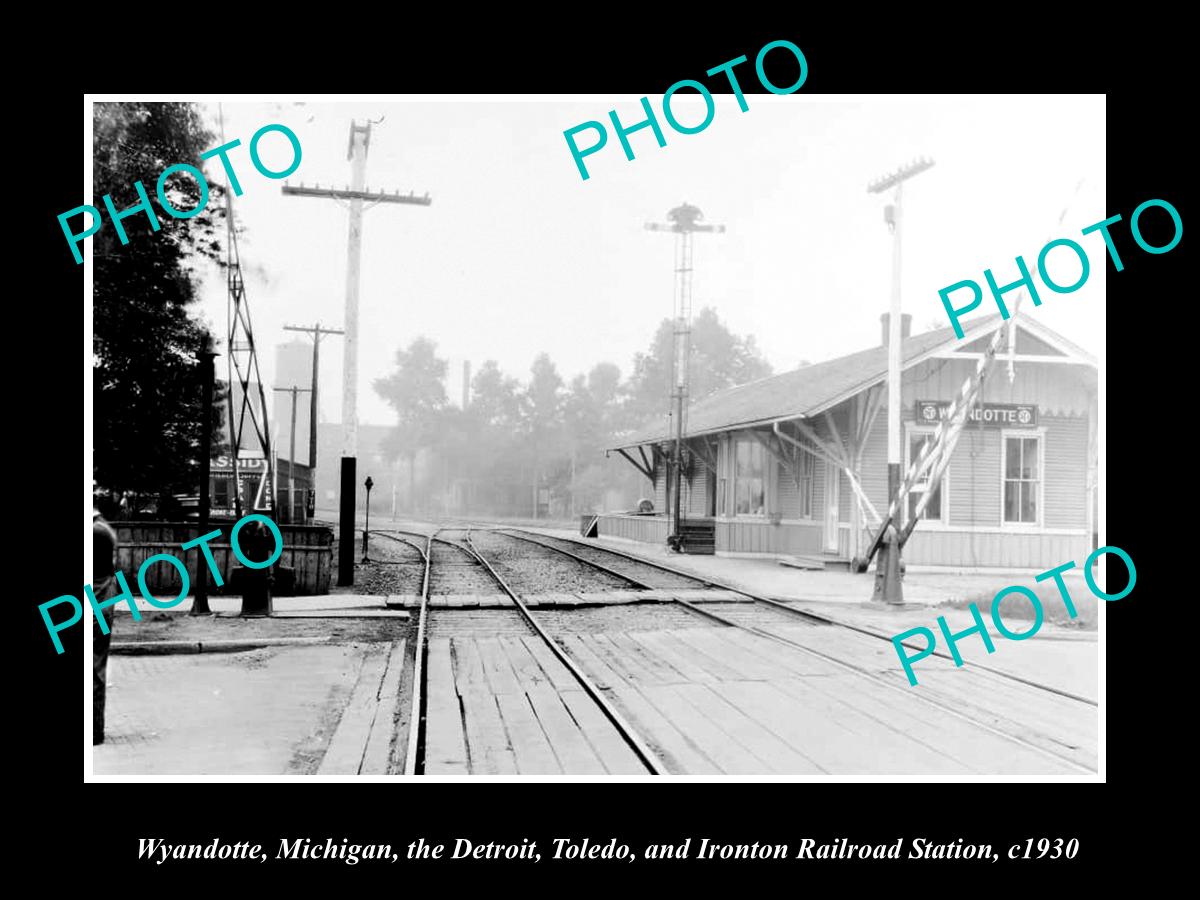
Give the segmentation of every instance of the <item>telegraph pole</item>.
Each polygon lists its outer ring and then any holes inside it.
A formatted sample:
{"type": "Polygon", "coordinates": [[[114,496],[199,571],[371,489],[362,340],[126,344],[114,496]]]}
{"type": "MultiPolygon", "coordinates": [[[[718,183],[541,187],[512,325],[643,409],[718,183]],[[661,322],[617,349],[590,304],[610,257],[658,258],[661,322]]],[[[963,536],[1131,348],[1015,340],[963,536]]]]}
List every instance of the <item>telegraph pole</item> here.
{"type": "Polygon", "coordinates": [[[411,192],[404,197],[400,193],[370,192],[365,187],[366,160],[372,122],[359,126],[352,120],[347,159],[351,162],[351,185],[344,190],[313,188],[282,186],[284,195],[316,197],[349,202],[349,230],[344,329],[343,402],[342,412],[343,434],[339,511],[339,586],[352,586],[354,581],[354,529],[356,477],[357,433],[356,399],[357,391],[358,306],[363,204],[395,203],[428,206],[432,201],[428,194],[418,198],[411,192]]]}
{"type": "Polygon", "coordinates": [[[324,329],[319,322],[310,327],[285,325],[282,330],[308,333],[313,340],[312,374],[310,388],[310,426],[308,462],[314,473],[314,487],[317,452],[318,387],[319,371],[319,348],[321,337],[325,335],[343,335],[344,331],[340,329],[324,329]]]}
{"type": "Polygon", "coordinates": [[[297,399],[298,392],[305,392],[309,391],[294,385],[289,388],[275,386],[274,391],[291,392],[291,420],[289,462],[288,493],[289,500],[286,518],[286,522],[290,524],[294,522],[295,496],[294,492],[295,484],[294,474],[295,458],[297,399]]]}
{"type": "Polygon", "coordinates": [[[692,234],[696,232],[725,233],[724,225],[700,225],[703,215],[699,209],[686,203],[667,212],[671,224],[646,223],[645,230],[671,232],[677,234],[675,291],[672,398],[674,402],[675,432],[672,467],[673,471],[669,473],[674,493],[671,512],[671,532],[667,543],[678,551],[680,543],[682,443],[684,438],[685,426],[684,420],[688,393],[692,289],[692,234]]]}
{"type": "MultiPolygon", "coordinates": [[[[933,161],[921,158],[869,184],[868,192],[877,194],[894,187],[893,203],[885,209],[885,219],[893,234],[891,311],[889,317],[888,350],[888,495],[890,504],[895,504],[900,489],[902,450],[901,417],[901,374],[902,356],[901,319],[902,315],[901,284],[902,186],[903,182],[933,167],[933,161]]],[[[899,574],[900,543],[898,539],[898,523],[904,519],[902,511],[897,509],[877,565],[877,572],[889,573],[882,579],[877,578],[875,599],[898,605],[903,603],[899,574]]]]}

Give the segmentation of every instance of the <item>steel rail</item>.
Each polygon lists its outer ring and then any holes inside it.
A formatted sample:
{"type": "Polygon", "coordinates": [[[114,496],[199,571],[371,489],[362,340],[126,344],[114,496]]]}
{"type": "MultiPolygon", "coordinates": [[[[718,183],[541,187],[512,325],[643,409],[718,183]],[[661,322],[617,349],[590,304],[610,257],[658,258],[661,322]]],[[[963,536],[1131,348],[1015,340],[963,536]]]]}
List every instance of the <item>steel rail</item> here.
{"type": "MultiPolygon", "coordinates": [[[[962,720],[1002,738],[1091,774],[1096,771],[1063,754],[1038,745],[965,714],[954,707],[880,677],[869,670],[824,652],[812,648],[771,631],[733,621],[688,601],[674,598],[673,602],[678,603],[693,612],[728,626],[757,635],[832,663],[869,680],[951,714],[962,720]]],[[[528,537],[508,536],[558,552],[594,566],[598,569],[608,571],[605,567],[558,547],[528,537]]],[[[632,584],[638,584],[637,580],[630,576],[620,575],[632,584]]],[[[732,588],[727,589],[757,599],[754,595],[732,588]]],[[[644,589],[654,589],[642,584],[644,589]]],[[[502,534],[506,531],[496,530],[502,534]]]]}
{"type": "Polygon", "coordinates": [[[426,693],[424,689],[427,614],[432,553],[432,545],[436,531],[426,536],[426,548],[423,554],[425,563],[422,583],[413,679],[411,714],[404,772],[405,775],[416,775],[418,767],[418,750],[423,745],[426,702],[426,693]]]}
{"type": "Polygon", "coordinates": [[[571,673],[614,726],[621,736],[651,773],[655,775],[666,775],[670,774],[640,736],[575,663],[544,629],[517,594],[470,541],[470,528],[466,528],[466,544],[473,556],[490,574],[512,600],[523,617],[555,655],[571,673]]]}
{"type": "MultiPolygon", "coordinates": [[[[422,564],[424,561],[424,549],[416,542],[404,537],[397,536],[397,534],[411,534],[408,532],[399,532],[395,533],[390,530],[377,530],[371,532],[371,537],[382,537],[395,542],[403,544],[417,551],[422,557],[422,564]]],[[[372,560],[371,562],[375,564],[382,562],[386,563],[392,561],[384,561],[372,560]]]]}

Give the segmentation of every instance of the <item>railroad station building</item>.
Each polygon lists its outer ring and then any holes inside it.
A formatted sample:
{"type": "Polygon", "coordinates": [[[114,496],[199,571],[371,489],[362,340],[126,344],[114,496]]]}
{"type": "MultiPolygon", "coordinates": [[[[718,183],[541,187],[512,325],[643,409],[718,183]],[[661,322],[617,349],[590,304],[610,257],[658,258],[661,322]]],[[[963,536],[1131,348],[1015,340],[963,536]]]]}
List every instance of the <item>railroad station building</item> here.
{"type": "MultiPolygon", "coordinates": [[[[931,497],[903,552],[908,564],[964,568],[1048,568],[1085,557],[1095,545],[1097,482],[1097,367],[1095,358],[1037,321],[1036,310],[1012,325],[995,315],[974,320],[959,340],[951,327],[910,336],[908,315],[903,320],[901,403],[904,472],[979,362],[995,330],[1006,330],[976,406],[957,443],[944,479],[931,497]]],[[[802,558],[817,564],[844,562],[864,552],[873,534],[869,506],[882,515],[887,511],[887,347],[883,345],[722,391],[691,403],[687,415],[682,471],[681,515],[690,529],[708,530],[715,553],[802,558]],[[845,471],[853,472],[864,496],[858,495],[845,471]]],[[[672,434],[667,418],[627,438],[612,449],[640,470],[653,490],[654,515],[602,514],[596,524],[601,535],[665,544],[669,530],[672,434]]],[[[907,522],[923,492],[918,484],[901,514],[907,522]]]]}

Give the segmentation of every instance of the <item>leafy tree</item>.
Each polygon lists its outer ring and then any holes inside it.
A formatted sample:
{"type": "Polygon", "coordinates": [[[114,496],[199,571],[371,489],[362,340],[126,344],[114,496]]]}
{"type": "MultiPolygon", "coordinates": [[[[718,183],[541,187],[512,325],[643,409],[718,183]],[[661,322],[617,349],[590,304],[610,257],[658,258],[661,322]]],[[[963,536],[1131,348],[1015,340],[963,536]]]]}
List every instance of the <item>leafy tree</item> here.
{"type": "MultiPolygon", "coordinates": [[[[772,375],[772,368],[761,355],[753,336],[740,337],[732,333],[710,307],[706,307],[693,319],[689,373],[689,398],[693,402],[714,392],[772,375]]],[[[635,356],[634,372],[627,387],[627,409],[631,423],[636,426],[666,413],[672,392],[673,320],[665,319],[660,323],[648,352],[635,356]]]]}
{"type": "Polygon", "coordinates": [[[469,410],[474,418],[482,424],[511,430],[515,428],[520,415],[519,382],[514,378],[503,374],[495,360],[486,360],[472,380],[469,410]]]}
{"type": "Polygon", "coordinates": [[[610,446],[620,418],[621,375],[618,366],[608,362],[602,362],[593,367],[587,376],[579,375],[573,379],[563,405],[563,419],[569,447],[569,485],[572,513],[595,507],[600,501],[606,488],[612,485],[612,470],[604,465],[603,448],[610,446]]]}
{"type": "Polygon", "coordinates": [[[531,369],[531,379],[521,399],[527,443],[532,464],[533,510],[534,517],[538,517],[538,490],[542,482],[545,463],[557,455],[561,439],[562,390],[563,382],[554,364],[546,353],[541,353],[535,360],[531,369]]]}
{"type": "Polygon", "coordinates": [[[438,434],[439,418],[447,403],[445,383],[449,363],[436,355],[436,343],[423,336],[417,336],[406,349],[397,350],[393,374],[373,381],[374,390],[397,412],[397,425],[384,444],[384,453],[390,459],[407,458],[409,469],[409,495],[411,503],[415,503],[415,465],[418,452],[434,444],[438,434]]]}
{"type": "MultiPolygon", "coordinates": [[[[94,477],[102,490],[131,495],[134,509],[156,499],[162,510],[171,494],[196,492],[202,412],[198,352],[205,329],[189,311],[197,298],[195,267],[221,250],[214,231],[221,217],[218,209],[219,187],[210,185],[207,206],[193,218],[175,219],[161,207],[155,188],[161,171],[172,164],[185,163],[201,168],[200,154],[216,144],[193,103],[95,103],[93,124],[94,190],[97,198],[110,194],[115,208],[122,211],[140,202],[134,182],[141,182],[161,229],[153,233],[147,215],[140,211],[122,220],[129,244],[121,245],[114,225],[108,221],[91,239],[94,269],[93,365],[94,397],[94,477]]],[[[189,210],[200,204],[200,186],[186,174],[176,174],[167,183],[168,199],[177,210],[189,210]]],[[[214,417],[214,436],[221,435],[219,406],[207,412],[214,417]]]]}

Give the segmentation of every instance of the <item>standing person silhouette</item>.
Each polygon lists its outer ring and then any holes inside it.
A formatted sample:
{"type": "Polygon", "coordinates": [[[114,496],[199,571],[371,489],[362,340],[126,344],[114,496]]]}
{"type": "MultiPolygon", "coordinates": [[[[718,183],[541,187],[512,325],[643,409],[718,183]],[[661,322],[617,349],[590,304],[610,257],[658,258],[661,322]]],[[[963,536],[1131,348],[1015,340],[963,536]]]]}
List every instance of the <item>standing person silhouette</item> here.
{"type": "MultiPolygon", "coordinates": [[[[107,600],[116,594],[116,555],[118,543],[115,531],[97,510],[93,508],[93,590],[97,601],[107,600]]],[[[102,744],[104,739],[106,672],[114,618],[112,608],[103,609],[103,615],[108,628],[103,634],[95,616],[93,621],[93,745],[102,744]]]]}

